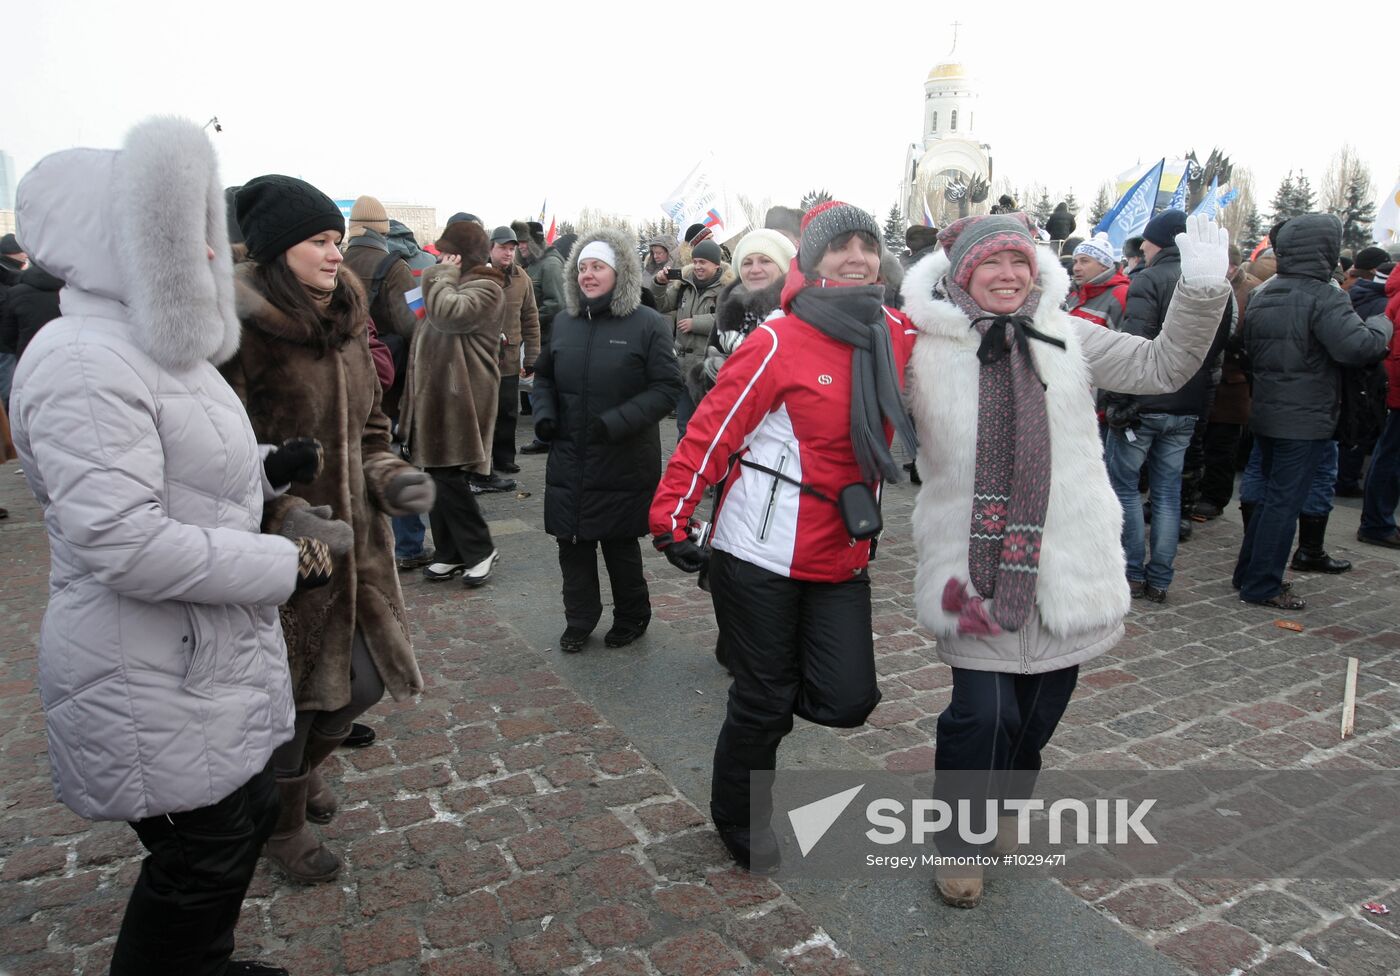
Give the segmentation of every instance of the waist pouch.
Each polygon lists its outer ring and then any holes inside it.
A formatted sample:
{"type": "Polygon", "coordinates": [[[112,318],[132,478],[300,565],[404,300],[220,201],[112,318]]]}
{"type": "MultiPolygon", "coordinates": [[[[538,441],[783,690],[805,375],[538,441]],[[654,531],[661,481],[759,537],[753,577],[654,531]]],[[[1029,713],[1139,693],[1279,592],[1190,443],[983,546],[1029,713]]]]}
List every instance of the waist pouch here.
{"type": "Polygon", "coordinates": [[[774,469],[741,457],[739,464],[757,470],[797,487],[801,493],[813,496],[836,506],[850,538],[859,541],[869,540],[879,535],[883,528],[880,505],[871,486],[863,482],[856,482],[843,487],[835,499],[807,483],[802,482],[774,469]]]}

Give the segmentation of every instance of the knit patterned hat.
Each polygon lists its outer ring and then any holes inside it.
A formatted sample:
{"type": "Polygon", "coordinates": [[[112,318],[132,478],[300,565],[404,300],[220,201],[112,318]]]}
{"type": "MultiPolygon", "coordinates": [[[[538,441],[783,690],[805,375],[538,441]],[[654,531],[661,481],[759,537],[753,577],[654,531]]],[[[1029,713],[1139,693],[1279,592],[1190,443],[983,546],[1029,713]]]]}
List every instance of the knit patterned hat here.
{"type": "Polygon", "coordinates": [[[1038,272],[1032,226],[1028,217],[1021,212],[1007,214],[970,216],[956,221],[941,232],[938,241],[949,256],[954,283],[966,290],[976,267],[993,254],[1006,250],[1013,250],[1028,256],[1033,278],[1038,272]]]}
{"type": "Polygon", "coordinates": [[[813,207],[803,216],[801,242],[798,255],[800,269],[809,274],[813,273],[830,243],[836,238],[850,232],[861,231],[871,235],[878,243],[881,239],[880,226],[874,217],[859,208],[841,201],[828,201],[813,207]]]}
{"type": "Polygon", "coordinates": [[[1107,268],[1112,268],[1116,263],[1112,245],[1105,233],[1099,233],[1090,239],[1079,244],[1073,251],[1074,256],[1083,255],[1107,268]]]}
{"type": "Polygon", "coordinates": [[[320,232],[331,231],[345,232],[344,216],[332,199],[309,183],[293,177],[273,174],[256,178],[237,191],[235,202],[238,223],[243,232],[250,257],[259,264],[269,262],[290,248],[320,232]]]}
{"type": "Polygon", "coordinates": [[[362,195],[354,202],[349,221],[349,234],[351,238],[358,236],[357,230],[362,227],[386,236],[389,232],[388,216],[382,204],[372,196],[362,195]]]}

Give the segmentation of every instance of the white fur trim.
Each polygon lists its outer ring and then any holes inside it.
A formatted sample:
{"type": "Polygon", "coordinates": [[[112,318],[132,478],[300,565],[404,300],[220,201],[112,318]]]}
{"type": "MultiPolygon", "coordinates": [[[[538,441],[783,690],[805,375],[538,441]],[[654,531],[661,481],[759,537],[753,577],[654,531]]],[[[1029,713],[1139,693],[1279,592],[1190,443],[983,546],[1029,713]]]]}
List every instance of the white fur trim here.
{"type": "Polygon", "coordinates": [[[220,364],[236,353],[241,329],[235,312],[230,245],[228,241],[223,197],[214,150],[206,134],[190,121],[173,117],[156,117],[133,127],[115,161],[112,200],[119,261],[126,281],[126,302],[139,329],[136,334],[154,360],[172,371],[188,370],[206,359],[220,364]],[[214,251],[213,261],[207,257],[206,245],[214,251]]]}
{"type": "MultiPolygon", "coordinates": [[[[1096,641],[1123,618],[1130,606],[1121,547],[1121,508],[1109,482],[1098,436],[1089,372],[1074,324],[1059,307],[1068,290],[1068,277],[1048,248],[1038,248],[1039,280],[1043,293],[1034,321],[1038,331],[1065,340],[1065,350],[1040,342],[1031,342],[1035,363],[1047,387],[1046,402],[1051,441],[1051,482],[1036,599],[1043,628],[1063,643],[1048,653],[1067,659],[1079,651],[1075,638],[1095,635],[1096,641]]],[[[910,362],[909,397],[920,440],[918,463],[923,482],[916,501],[912,523],[918,558],[914,597],[921,624],[955,644],[956,617],[941,610],[942,589],[950,576],[969,579],[969,534],[977,437],[979,366],[975,353],[980,341],[965,313],[932,292],[948,270],[948,258],[940,250],[912,267],[903,284],[904,310],[920,330],[910,362]]]]}

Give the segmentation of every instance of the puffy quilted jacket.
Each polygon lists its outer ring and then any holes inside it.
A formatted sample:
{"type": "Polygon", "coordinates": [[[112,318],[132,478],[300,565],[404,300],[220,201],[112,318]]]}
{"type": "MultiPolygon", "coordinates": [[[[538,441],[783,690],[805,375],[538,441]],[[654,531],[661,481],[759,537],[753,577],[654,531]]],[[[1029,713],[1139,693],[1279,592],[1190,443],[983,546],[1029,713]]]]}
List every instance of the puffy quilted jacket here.
{"type": "Polygon", "coordinates": [[[258,446],[240,402],[209,360],[230,354],[238,340],[222,194],[209,142],[194,126],[167,120],[137,127],[123,151],[69,150],[43,159],[20,185],[18,217],[29,252],[64,281],[63,313],[33,340],[19,368],[13,398],[16,440],[28,484],[42,506],[51,552],[50,597],[40,638],[38,668],[56,796],[89,819],[131,820],[207,806],[223,798],[264,768],[275,747],[291,737],[293,708],[278,607],[294,590],[298,555],[290,540],[258,534],[266,486],[258,446]],[[163,233],[150,233],[149,221],[164,219],[163,233]],[[205,240],[217,251],[213,263],[206,258],[205,240]]]}

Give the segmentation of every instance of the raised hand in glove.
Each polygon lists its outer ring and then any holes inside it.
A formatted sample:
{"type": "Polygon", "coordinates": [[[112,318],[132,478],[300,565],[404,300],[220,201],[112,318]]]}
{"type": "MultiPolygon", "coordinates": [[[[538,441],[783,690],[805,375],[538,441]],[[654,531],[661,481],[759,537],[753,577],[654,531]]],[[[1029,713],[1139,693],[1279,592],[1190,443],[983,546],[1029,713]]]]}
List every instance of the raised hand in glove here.
{"type": "Polygon", "coordinates": [[[296,591],[314,589],[327,585],[330,581],[333,570],[332,558],[327,545],[319,540],[311,538],[300,538],[295,540],[298,550],[298,571],[296,585],[296,591]]]}
{"type": "Polygon", "coordinates": [[[1175,241],[1180,254],[1181,278],[1189,282],[1216,280],[1224,280],[1228,269],[1229,232],[1204,215],[1187,217],[1186,232],[1176,235],[1175,241]]]}
{"type": "Polygon", "coordinates": [[[344,555],[353,547],[354,537],[352,527],[345,522],[334,518],[331,506],[304,506],[292,509],[283,517],[280,534],[295,541],[305,538],[314,539],[324,544],[332,555],[344,555]]]}
{"type": "Polygon", "coordinates": [[[411,471],[398,474],[391,479],[384,490],[385,501],[395,509],[411,514],[422,514],[431,511],[435,498],[435,487],[429,475],[420,471],[411,471]]]}
{"type": "Polygon", "coordinates": [[[324,453],[321,443],[313,438],[294,438],[288,440],[268,454],[264,460],[264,470],[269,482],[275,487],[296,483],[306,484],[315,480],[322,470],[324,453]]]}
{"type": "Polygon", "coordinates": [[[606,443],[609,439],[609,434],[607,426],[601,418],[593,418],[590,422],[588,428],[588,439],[590,443],[606,443]]]}
{"type": "Polygon", "coordinates": [[[558,428],[556,422],[550,419],[542,419],[536,423],[535,428],[536,437],[542,442],[546,443],[551,442],[556,439],[558,432],[558,428]]]}
{"type": "Polygon", "coordinates": [[[703,550],[693,542],[688,539],[673,541],[661,548],[663,553],[671,564],[682,571],[688,573],[697,573],[704,569],[708,560],[703,550]]]}

